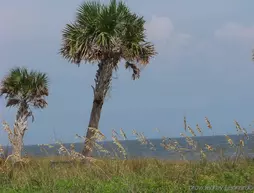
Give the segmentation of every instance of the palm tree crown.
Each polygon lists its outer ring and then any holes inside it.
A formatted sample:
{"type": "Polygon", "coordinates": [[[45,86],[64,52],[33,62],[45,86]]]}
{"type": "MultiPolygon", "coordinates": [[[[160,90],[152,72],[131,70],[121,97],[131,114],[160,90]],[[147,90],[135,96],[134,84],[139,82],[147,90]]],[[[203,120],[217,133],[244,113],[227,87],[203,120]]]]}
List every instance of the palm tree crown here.
{"type": "Polygon", "coordinates": [[[136,68],[133,63],[142,64],[144,65],[149,63],[149,59],[156,54],[154,45],[146,41],[146,36],[144,26],[145,20],[129,10],[129,8],[122,2],[116,2],[116,0],[111,0],[109,5],[103,5],[98,2],[85,2],[78,8],[75,22],[66,25],[65,29],[63,31],[63,40],[60,52],[63,56],[71,62],[79,65],[81,61],[93,63],[102,61],[109,58],[114,59],[114,64],[117,65],[119,61],[123,59],[127,62],[126,67],[136,68]]]}
{"type": "Polygon", "coordinates": [[[31,105],[36,108],[42,108],[46,107],[47,103],[44,96],[48,96],[48,78],[46,74],[44,73],[39,72],[35,71],[31,71],[29,72],[26,68],[22,68],[18,67],[10,70],[9,74],[1,81],[0,86],[0,96],[4,95],[7,100],[7,107],[15,106],[19,106],[21,103],[29,105],[31,105]]]}

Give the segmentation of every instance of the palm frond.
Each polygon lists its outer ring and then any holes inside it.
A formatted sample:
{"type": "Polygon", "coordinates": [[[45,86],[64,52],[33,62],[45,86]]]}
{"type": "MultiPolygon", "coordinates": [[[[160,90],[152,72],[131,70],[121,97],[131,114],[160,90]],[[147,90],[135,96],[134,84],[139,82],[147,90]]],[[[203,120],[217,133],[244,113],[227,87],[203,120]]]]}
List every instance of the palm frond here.
{"type": "MultiPolygon", "coordinates": [[[[39,72],[35,71],[28,71],[28,69],[19,67],[17,67],[10,70],[10,71],[1,82],[0,89],[0,96],[4,95],[7,100],[7,105],[5,106],[16,106],[20,104],[21,102],[30,103],[34,104],[34,101],[37,101],[38,98],[41,99],[48,95],[48,78],[46,74],[44,73],[39,72]]],[[[44,105],[38,105],[43,109],[44,105]]]]}
{"type": "Polygon", "coordinates": [[[19,105],[21,101],[19,100],[21,99],[15,98],[11,98],[7,100],[7,101],[6,107],[14,107],[19,105]]]}
{"type": "Polygon", "coordinates": [[[41,98],[37,98],[39,99],[35,99],[32,101],[32,105],[36,108],[44,108],[48,105],[45,99],[41,98]]]}
{"type": "Polygon", "coordinates": [[[124,49],[124,51],[123,56],[125,60],[130,61],[134,61],[142,65],[145,65],[149,63],[150,59],[156,55],[158,53],[156,53],[154,45],[148,42],[143,42],[145,43],[136,44],[126,45],[130,47],[128,47],[124,49]]]}
{"type": "Polygon", "coordinates": [[[127,61],[125,65],[126,69],[131,68],[133,72],[132,75],[133,80],[138,79],[140,76],[140,69],[134,64],[127,61]]]}
{"type": "Polygon", "coordinates": [[[151,43],[146,41],[145,26],[144,28],[145,21],[143,17],[131,12],[127,5],[123,1],[118,2],[115,0],[111,0],[108,5],[101,4],[100,2],[85,2],[77,9],[76,18],[72,23],[66,25],[62,33],[62,45],[60,49],[60,54],[70,62],[80,65],[81,62],[98,63],[103,60],[111,58],[117,63],[123,59],[131,63],[135,63],[136,65],[144,65],[148,64],[150,60],[156,53],[154,45],[151,43]]]}

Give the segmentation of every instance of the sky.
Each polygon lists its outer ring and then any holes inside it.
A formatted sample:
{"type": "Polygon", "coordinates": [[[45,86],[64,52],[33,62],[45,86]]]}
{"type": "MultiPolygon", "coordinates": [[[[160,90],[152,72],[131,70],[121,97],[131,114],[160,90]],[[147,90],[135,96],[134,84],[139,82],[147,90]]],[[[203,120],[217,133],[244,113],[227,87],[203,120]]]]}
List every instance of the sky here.
{"type": "MultiPolygon", "coordinates": [[[[155,44],[158,54],[142,72],[139,80],[132,81],[130,71],[125,70],[123,66],[115,73],[112,88],[103,108],[100,124],[101,131],[110,139],[112,129],[118,130],[122,127],[129,137],[133,138],[132,132],[133,128],[151,138],[157,138],[162,136],[179,137],[181,132],[184,132],[183,123],[183,116],[187,117],[188,124],[194,128],[197,123],[204,129],[204,134],[209,136],[213,133],[206,128],[204,118],[208,117],[212,124],[215,134],[231,134],[236,132],[233,120],[236,120],[251,133],[252,129],[248,126],[253,122],[254,92],[253,86],[254,80],[254,63],[251,59],[252,50],[254,46],[254,30],[253,11],[254,1],[250,0],[241,1],[235,0],[221,0],[208,1],[198,0],[190,1],[160,0],[160,2],[149,0],[144,1],[126,0],[127,5],[135,12],[145,18],[148,39],[155,44]],[[160,132],[156,132],[155,128],[159,128],[160,132]]],[[[22,1],[10,0],[1,2],[0,11],[0,80],[4,77],[12,67],[23,66],[47,73],[50,80],[50,94],[47,100],[49,105],[45,110],[34,110],[35,121],[29,124],[29,129],[25,135],[24,144],[30,144],[53,143],[56,139],[65,142],[76,142],[75,134],[84,135],[86,131],[92,104],[92,86],[97,65],[83,64],[79,67],[73,64],[69,63],[58,54],[61,44],[61,32],[65,25],[74,20],[76,10],[83,0],[50,0],[38,1],[28,0],[22,1]]],[[[0,119],[5,120],[12,126],[15,117],[16,109],[5,108],[6,99],[0,98],[0,119]]],[[[0,129],[0,144],[7,144],[7,137],[4,131],[0,129]]]]}

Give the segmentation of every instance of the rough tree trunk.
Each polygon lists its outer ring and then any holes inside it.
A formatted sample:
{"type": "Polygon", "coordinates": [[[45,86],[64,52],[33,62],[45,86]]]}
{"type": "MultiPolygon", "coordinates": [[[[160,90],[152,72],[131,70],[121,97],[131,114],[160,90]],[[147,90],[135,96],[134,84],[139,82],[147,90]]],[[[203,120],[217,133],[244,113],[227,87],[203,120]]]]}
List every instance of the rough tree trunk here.
{"type": "Polygon", "coordinates": [[[13,135],[12,150],[12,154],[13,158],[12,156],[13,159],[12,159],[14,163],[20,161],[22,157],[22,156],[21,152],[22,154],[23,143],[23,139],[22,135],[16,133],[16,134],[13,135]]]}
{"type": "Polygon", "coordinates": [[[23,139],[25,132],[27,129],[28,124],[27,122],[28,118],[31,114],[28,110],[28,106],[26,103],[22,103],[19,108],[14,125],[14,127],[11,141],[12,145],[12,154],[14,162],[17,162],[21,160],[22,156],[23,143],[23,139]]]}
{"type": "Polygon", "coordinates": [[[112,76],[114,68],[114,66],[111,62],[105,61],[104,61],[99,64],[98,63],[98,68],[95,80],[95,87],[93,88],[94,92],[94,96],[92,110],[91,109],[90,119],[86,136],[84,147],[82,153],[84,156],[89,157],[92,155],[93,145],[96,139],[95,138],[96,130],[98,129],[101,112],[105,97],[109,89],[111,80],[112,80],[112,76]]]}

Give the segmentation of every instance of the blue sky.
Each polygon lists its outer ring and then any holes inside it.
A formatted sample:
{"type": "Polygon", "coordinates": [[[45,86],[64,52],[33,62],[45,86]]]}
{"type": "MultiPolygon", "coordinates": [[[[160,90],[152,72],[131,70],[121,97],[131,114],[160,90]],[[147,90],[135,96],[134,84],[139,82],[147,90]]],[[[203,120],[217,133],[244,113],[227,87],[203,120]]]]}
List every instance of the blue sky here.
{"type": "MultiPolygon", "coordinates": [[[[253,122],[254,92],[253,88],[254,76],[254,64],[251,60],[251,52],[254,47],[254,32],[253,11],[254,1],[250,0],[240,1],[236,0],[212,1],[195,0],[191,1],[160,0],[160,3],[151,0],[141,1],[130,0],[126,2],[132,10],[145,17],[148,37],[155,45],[159,53],[142,72],[140,80],[132,81],[130,72],[121,67],[115,75],[118,79],[114,79],[112,89],[103,109],[100,125],[102,132],[110,139],[112,129],[123,128],[130,137],[132,129],[143,132],[149,137],[153,138],[165,135],[171,137],[178,137],[180,132],[183,132],[183,115],[187,116],[188,123],[194,128],[197,122],[203,127],[207,135],[211,134],[205,127],[204,117],[209,116],[216,134],[235,133],[233,121],[235,119],[250,132],[249,125],[253,122]],[[161,132],[157,133],[154,128],[159,128],[161,132]]],[[[10,0],[1,3],[0,12],[0,79],[4,76],[12,66],[24,66],[48,73],[50,80],[50,95],[48,99],[49,107],[44,110],[35,111],[35,122],[29,124],[29,129],[25,137],[25,144],[49,143],[54,142],[54,132],[57,139],[67,142],[77,141],[75,134],[83,135],[86,130],[92,103],[92,92],[91,88],[96,70],[96,66],[85,64],[78,67],[69,63],[58,54],[61,42],[61,31],[67,23],[73,21],[76,9],[83,0],[27,1],[10,0]]],[[[0,119],[4,119],[13,125],[16,109],[4,109],[5,102],[2,97],[0,101],[0,119]]],[[[0,143],[7,144],[6,134],[0,129],[0,143]]]]}

